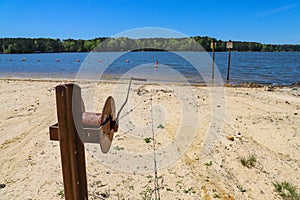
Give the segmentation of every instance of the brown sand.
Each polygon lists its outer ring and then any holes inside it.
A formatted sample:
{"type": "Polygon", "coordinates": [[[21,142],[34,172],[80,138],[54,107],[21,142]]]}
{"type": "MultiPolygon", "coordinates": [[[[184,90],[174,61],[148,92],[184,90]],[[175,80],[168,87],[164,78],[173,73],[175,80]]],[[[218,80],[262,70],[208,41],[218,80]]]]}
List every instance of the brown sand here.
{"type": "MultiPolygon", "coordinates": [[[[161,199],[281,199],[274,190],[273,183],[277,181],[288,181],[300,188],[300,88],[276,88],[270,92],[267,87],[259,88],[225,87],[225,105],[213,105],[210,99],[209,87],[193,87],[200,116],[200,121],[196,136],[188,150],[179,159],[169,166],[158,170],[161,199]],[[211,122],[211,110],[215,106],[226,111],[225,120],[219,137],[209,156],[201,157],[201,148],[205,140],[205,135],[211,122]],[[257,159],[254,167],[248,168],[241,164],[240,159],[254,154],[257,159]]],[[[59,144],[55,141],[50,141],[48,127],[56,122],[55,86],[63,81],[11,80],[0,80],[0,103],[1,107],[0,116],[0,184],[5,184],[4,188],[0,189],[0,200],[21,199],[60,199],[63,188],[59,144]]],[[[87,149],[86,159],[89,199],[100,199],[105,196],[109,199],[148,199],[153,188],[153,172],[135,173],[122,172],[100,164],[87,149]]],[[[153,89],[153,103],[161,103],[169,114],[163,132],[155,138],[162,146],[165,140],[173,140],[176,136],[176,128],[180,115],[180,108],[171,91],[164,91],[157,85],[148,85],[141,87],[135,84],[131,98],[132,102],[143,97],[143,93],[153,89]]],[[[121,130],[115,134],[114,145],[121,147],[120,151],[125,151],[136,148],[152,150],[151,143],[147,144],[142,140],[138,143],[133,143],[133,139],[121,130]]],[[[112,94],[113,82],[102,82],[100,83],[85,83],[80,86],[85,90],[96,88],[97,92],[96,98],[99,103],[96,109],[99,113],[106,97],[112,94]]],[[[143,112],[145,104],[132,112],[132,116],[137,122],[146,123],[148,114],[143,112]]]]}

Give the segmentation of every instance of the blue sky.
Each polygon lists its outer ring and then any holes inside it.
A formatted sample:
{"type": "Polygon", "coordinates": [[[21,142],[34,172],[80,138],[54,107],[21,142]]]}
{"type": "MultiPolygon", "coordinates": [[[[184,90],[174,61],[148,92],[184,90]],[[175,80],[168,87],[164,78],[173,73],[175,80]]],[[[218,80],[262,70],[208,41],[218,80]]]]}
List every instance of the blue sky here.
{"type": "Polygon", "coordinates": [[[0,37],[45,37],[65,39],[67,38],[82,39],[87,39],[106,36],[111,36],[130,29],[146,27],[158,27],[172,29],[189,36],[208,36],[224,40],[255,41],[263,43],[280,44],[300,44],[300,0],[105,0],[0,0],[0,37]]]}

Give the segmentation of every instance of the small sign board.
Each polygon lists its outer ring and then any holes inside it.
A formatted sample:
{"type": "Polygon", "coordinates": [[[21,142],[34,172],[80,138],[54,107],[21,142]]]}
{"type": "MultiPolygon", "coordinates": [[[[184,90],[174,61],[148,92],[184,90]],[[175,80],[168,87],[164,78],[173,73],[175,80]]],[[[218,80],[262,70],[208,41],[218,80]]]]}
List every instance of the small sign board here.
{"type": "Polygon", "coordinates": [[[227,48],[228,49],[232,49],[233,47],[233,42],[229,41],[231,42],[227,42],[227,46],[226,44],[227,48]]]}
{"type": "Polygon", "coordinates": [[[216,42],[211,42],[210,44],[210,48],[213,49],[217,48],[216,47],[216,42]]]}

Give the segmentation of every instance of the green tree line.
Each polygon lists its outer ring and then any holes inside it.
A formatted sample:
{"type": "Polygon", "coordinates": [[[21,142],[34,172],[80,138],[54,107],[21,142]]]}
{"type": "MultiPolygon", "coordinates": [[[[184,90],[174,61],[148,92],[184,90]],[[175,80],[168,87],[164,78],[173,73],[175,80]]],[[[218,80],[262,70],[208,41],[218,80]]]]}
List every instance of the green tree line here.
{"type": "MultiPolygon", "coordinates": [[[[211,51],[210,44],[212,41],[216,42],[216,46],[215,51],[226,51],[226,41],[218,40],[216,38],[196,36],[195,37],[185,38],[152,38],[132,39],[124,37],[118,38],[111,38],[103,37],[86,40],[78,39],[79,40],[71,39],[63,39],[65,40],[48,38],[0,38],[0,53],[8,54],[13,53],[36,53],[59,52],[78,52],[101,51],[135,51],[139,50],[148,51],[157,50],[180,51],[211,51]]],[[[251,42],[233,41],[233,50],[240,51],[300,51],[300,45],[296,45],[286,44],[282,45],[274,44],[263,44],[256,42],[251,42]]]]}

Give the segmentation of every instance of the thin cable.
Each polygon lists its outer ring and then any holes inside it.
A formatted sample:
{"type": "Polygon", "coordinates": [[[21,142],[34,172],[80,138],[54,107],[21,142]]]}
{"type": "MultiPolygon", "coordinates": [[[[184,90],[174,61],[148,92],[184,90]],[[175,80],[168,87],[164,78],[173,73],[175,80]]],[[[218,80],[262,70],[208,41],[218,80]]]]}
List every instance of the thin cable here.
{"type": "Polygon", "coordinates": [[[152,133],[153,149],[154,166],[154,175],[155,179],[154,182],[154,186],[155,200],[159,200],[160,198],[159,188],[158,179],[157,167],[156,154],[156,147],[155,143],[156,145],[154,130],[154,119],[153,112],[152,95],[152,90],[150,93],[150,98],[151,114],[152,129],[152,133]]]}
{"type": "Polygon", "coordinates": [[[139,81],[147,81],[147,79],[137,78],[131,77],[130,80],[128,87],[127,94],[126,98],[124,102],[120,108],[117,114],[117,116],[115,120],[117,122],[118,122],[120,114],[126,104],[127,103],[130,91],[131,84],[132,80],[139,81]]]}
{"type": "Polygon", "coordinates": [[[126,98],[124,102],[120,108],[117,114],[117,116],[115,120],[116,121],[118,121],[120,114],[122,110],[126,104],[127,103],[130,91],[131,83],[132,79],[131,78],[128,86],[127,94],[126,98]]]}

